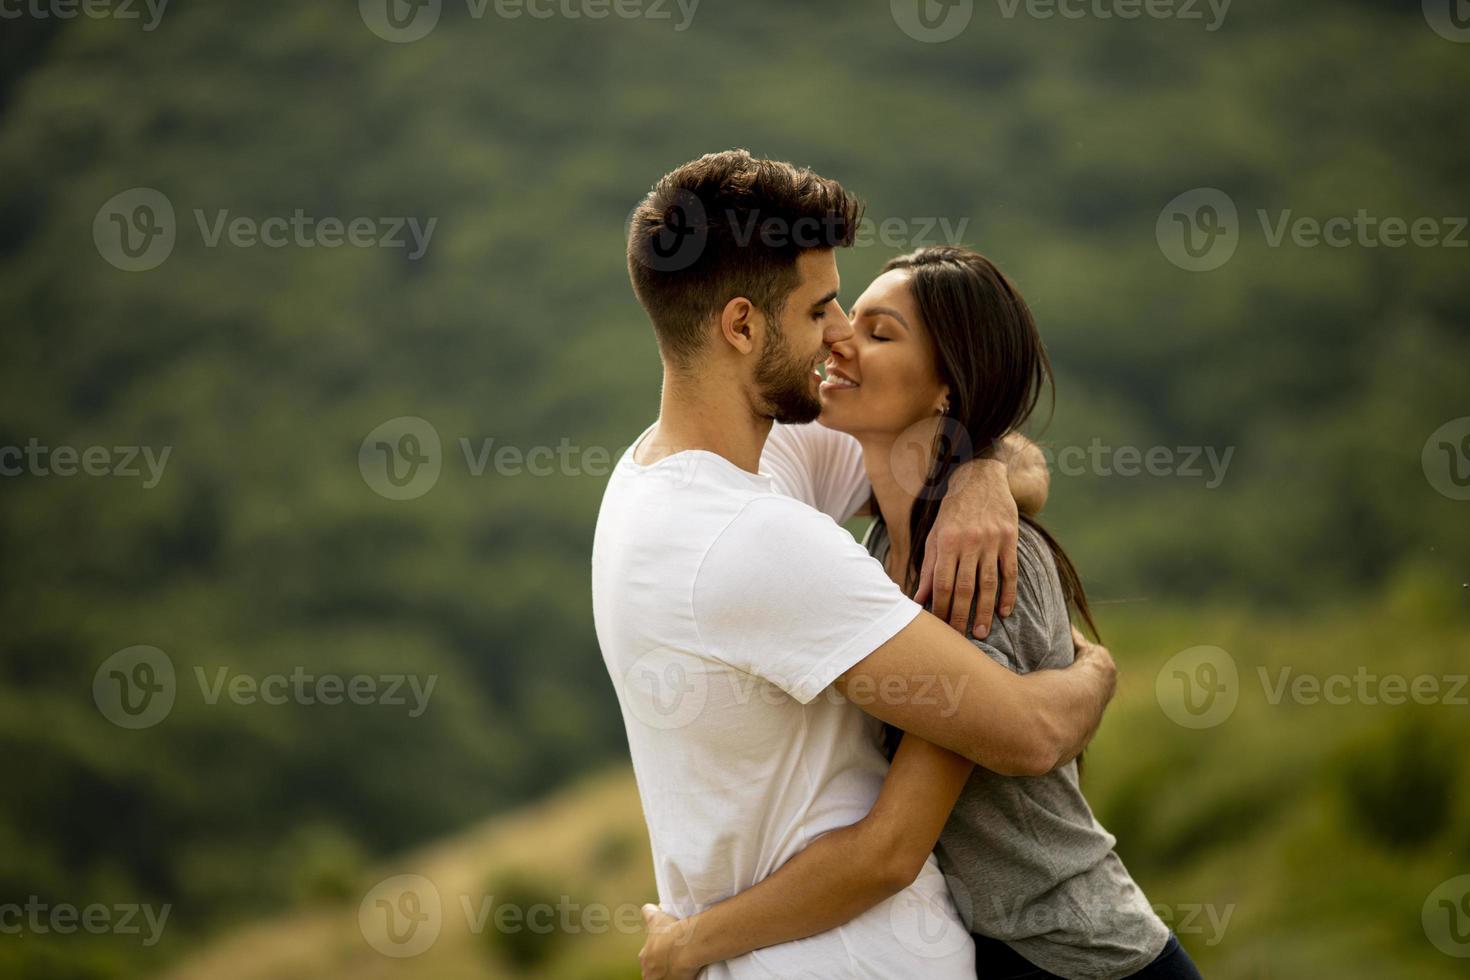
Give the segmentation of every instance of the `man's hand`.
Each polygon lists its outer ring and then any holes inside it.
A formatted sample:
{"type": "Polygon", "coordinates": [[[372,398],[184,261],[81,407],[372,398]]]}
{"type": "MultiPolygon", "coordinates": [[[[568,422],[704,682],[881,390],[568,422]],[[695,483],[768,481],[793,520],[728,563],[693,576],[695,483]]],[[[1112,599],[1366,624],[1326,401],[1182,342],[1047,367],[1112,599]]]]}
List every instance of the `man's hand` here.
{"type": "Polygon", "coordinates": [[[1017,595],[1017,550],[1019,515],[1004,462],[992,459],[976,459],[956,469],[925,547],[925,556],[915,600],[922,604],[933,595],[933,614],[964,633],[979,585],[979,601],[975,606],[974,637],[982,639],[989,634],[999,588],[1001,617],[1009,616],[1017,595]]]}
{"type": "MultiPolygon", "coordinates": [[[[1106,647],[1089,639],[1074,625],[1071,630],[1074,647],[1074,664],[1082,663],[1099,672],[1106,684],[1104,703],[1110,701],[1116,690],[1117,667],[1114,659],[1106,647]]],[[[1096,725],[1086,735],[1086,742],[1090,742],[1096,731],[1096,725]]],[[[1080,755],[1085,743],[1078,746],[1075,755],[1080,755]]],[[[1069,757],[1062,762],[1071,761],[1069,757]]],[[[1101,720],[1100,715],[1098,719],[1099,725],[1101,720]]]]}
{"type": "Polygon", "coordinates": [[[639,955],[639,959],[643,980],[694,980],[702,967],[682,963],[679,954],[687,945],[690,929],[690,920],[680,920],[662,911],[658,906],[649,904],[641,908],[648,935],[639,955]]]}

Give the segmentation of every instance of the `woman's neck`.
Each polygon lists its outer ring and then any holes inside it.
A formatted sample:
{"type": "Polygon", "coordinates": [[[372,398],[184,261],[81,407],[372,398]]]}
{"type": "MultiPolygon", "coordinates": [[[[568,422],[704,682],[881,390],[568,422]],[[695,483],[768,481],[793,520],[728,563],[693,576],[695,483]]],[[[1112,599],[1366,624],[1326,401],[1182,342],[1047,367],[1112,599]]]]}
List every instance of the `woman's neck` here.
{"type": "Polygon", "coordinates": [[[936,417],[933,426],[912,426],[899,435],[864,435],[858,438],[862,447],[864,464],[880,514],[886,526],[889,542],[887,568],[890,575],[901,587],[905,585],[911,552],[910,517],[919,489],[923,487],[932,461],[933,436],[939,421],[936,417]]]}

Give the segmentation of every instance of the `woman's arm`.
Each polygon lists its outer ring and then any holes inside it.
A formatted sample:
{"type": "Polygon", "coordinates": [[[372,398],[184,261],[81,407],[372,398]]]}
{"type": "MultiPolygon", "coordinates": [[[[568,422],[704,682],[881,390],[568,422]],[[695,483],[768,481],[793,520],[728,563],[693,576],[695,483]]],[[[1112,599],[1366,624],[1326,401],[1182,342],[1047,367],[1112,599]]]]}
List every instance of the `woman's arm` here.
{"type": "Polygon", "coordinates": [[[800,939],[838,927],[905,888],[919,875],[974,766],[969,760],[912,735],[904,736],[872,811],[860,822],[821,836],[767,878],[752,887],[689,918],[680,921],[651,907],[644,911],[650,932],[640,957],[645,980],[691,980],[704,966],[773,945],[800,939]]]}

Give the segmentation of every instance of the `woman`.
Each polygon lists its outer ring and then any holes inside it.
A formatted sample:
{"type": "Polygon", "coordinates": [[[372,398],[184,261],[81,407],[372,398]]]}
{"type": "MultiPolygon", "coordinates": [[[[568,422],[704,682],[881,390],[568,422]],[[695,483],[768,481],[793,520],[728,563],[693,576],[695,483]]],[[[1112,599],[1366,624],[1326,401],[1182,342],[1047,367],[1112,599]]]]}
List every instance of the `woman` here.
{"type": "MultiPolygon", "coordinates": [[[[1001,777],[913,736],[887,731],[892,764],[879,799],[864,822],[880,829],[835,841],[841,831],[825,836],[757,886],[681,922],[647,906],[649,939],[640,958],[647,979],[692,978],[705,964],[824,929],[821,910],[783,907],[783,884],[798,875],[824,875],[850,893],[832,898],[847,909],[858,891],[869,908],[903,885],[933,850],[976,943],[978,974],[983,977],[1199,978],[1195,966],[1132,881],[1080,791],[1075,762],[1036,779],[1001,777]]],[[[963,248],[926,248],[889,262],[853,308],[853,337],[833,346],[821,390],[823,424],[859,440],[879,515],[864,544],[895,581],[913,594],[923,566],[923,547],[953,471],[979,447],[986,451],[1028,420],[1052,372],[1030,310],[1009,281],[985,257],[963,248]]],[[[976,646],[1015,672],[1065,666],[1074,655],[1069,606],[1097,633],[1079,577],[1061,547],[1037,523],[1023,517],[1018,549],[1019,577],[1015,611],[976,646]]]]}

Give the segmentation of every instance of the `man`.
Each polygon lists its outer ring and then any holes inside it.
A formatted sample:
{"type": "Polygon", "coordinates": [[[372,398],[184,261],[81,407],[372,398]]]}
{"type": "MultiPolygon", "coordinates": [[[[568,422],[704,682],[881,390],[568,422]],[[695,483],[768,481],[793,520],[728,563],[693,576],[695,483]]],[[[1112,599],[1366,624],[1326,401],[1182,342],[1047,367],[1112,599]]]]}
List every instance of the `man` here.
{"type": "MultiPolygon", "coordinates": [[[[822,834],[859,821],[874,804],[887,767],[874,735],[883,720],[1004,774],[1040,774],[1075,757],[1095,729],[1114,684],[1112,661],[1101,648],[1084,648],[1072,668],[1017,676],[975,651],[964,637],[904,595],[833,517],[847,517],[855,506],[853,446],[812,428],[784,428],[770,458],[763,453],[774,423],[811,423],[819,414],[816,367],[852,329],[839,304],[835,249],[853,243],[860,208],[841,186],[806,170],[732,151],[696,159],[665,176],[635,212],[629,238],[629,269],[635,291],[654,327],[665,372],[659,418],[621,460],[604,496],[593,549],[594,615],[602,652],[620,701],[653,849],[660,901],[681,918],[753,885],[822,834]]],[[[932,859],[913,882],[867,912],[828,932],[802,937],[712,966],[709,977],[974,977],[973,949],[932,859]]],[[[1013,527],[1016,515],[1002,462],[970,463],[959,508],[981,503],[1013,527]]],[[[938,547],[933,578],[946,588],[996,577],[995,563],[979,568],[938,547]]],[[[950,616],[963,627],[971,602],[950,597],[950,616]]],[[[980,600],[987,622],[994,586],[980,600]]]]}

